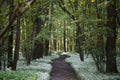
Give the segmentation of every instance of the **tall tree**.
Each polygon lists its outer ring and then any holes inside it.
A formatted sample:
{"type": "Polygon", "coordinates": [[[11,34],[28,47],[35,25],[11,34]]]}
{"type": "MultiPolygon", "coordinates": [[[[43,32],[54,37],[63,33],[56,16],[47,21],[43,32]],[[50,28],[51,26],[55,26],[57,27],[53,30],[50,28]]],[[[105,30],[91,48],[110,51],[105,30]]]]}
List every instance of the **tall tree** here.
{"type": "Polygon", "coordinates": [[[107,23],[108,33],[107,31],[108,35],[107,33],[106,47],[106,60],[107,58],[106,65],[106,72],[109,73],[118,73],[116,62],[116,43],[117,33],[117,29],[116,16],[117,16],[116,9],[116,0],[106,0],[109,2],[107,8],[107,23]]]}
{"type": "Polygon", "coordinates": [[[76,52],[79,53],[81,61],[84,61],[84,55],[82,50],[82,46],[81,48],[84,38],[84,37],[82,33],[82,29],[81,24],[79,20],[79,15],[73,14],[74,13],[78,10],[79,10],[78,5],[79,7],[79,0],[75,0],[71,1],[73,0],[68,0],[69,3],[71,8],[72,8],[72,11],[68,10],[66,7],[64,1],[66,0],[59,0],[57,1],[61,9],[67,14],[68,14],[69,17],[73,20],[74,20],[77,28],[76,29],[76,52]]]}
{"type": "Polygon", "coordinates": [[[0,70],[2,69],[2,62],[1,61],[2,61],[1,57],[2,59],[2,38],[0,41],[0,70]]]}
{"type": "MultiPolygon", "coordinates": [[[[8,60],[7,65],[8,69],[10,67],[12,67],[12,62],[13,48],[13,34],[14,26],[11,25],[11,29],[9,29],[8,42],[8,60]]],[[[14,8],[14,0],[12,0],[8,1],[9,4],[7,5],[10,5],[9,12],[10,13],[9,16],[9,23],[10,21],[11,20],[14,8]]]]}
{"type": "MultiPolygon", "coordinates": [[[[36,59],[42,57],[43,57],[43,40],[39,41],[41,40],[35,40],[32,54],[33,54],[32,59],[36,59]]],[[[35,37],[39,34],[42,29],[43,25],[42,27],[43,23],[43,22],[41,18],[36,18],[35,21],[35,25],[33,31],[34,35],[33,33],[34,37],[35,37]]]]}
{"type": "Polygon", "coordinates": [[[63,39],[64,43],[64,52],[66,52],[66,29],[65,20],[63,24],[64,28],[64,33],[63,31],[64,41],[63,39]]]}
{"type": "MultiPolygon", "coordinates": [[[[100,31],[105,32],[103,31],[104,27],[104,23],[102,22],[103,18],[102,19],[103,13],[102,14],[103,10],[102,7],[98,7],[99,4],[105,1],[99,0],[94,0],[96,1],[90,3],[94,4],[95,11],[96,17],[96,19],[99,21],[95,22],[97,26],[97,31],[96,29],[97,36],[96,34],[97,39],[96,44],[95,50],[96,48],[96,53],[94,52],[93,51],[92,56],[96,64],[96,66],[98,70],[98,71],[103,72],[104,70],[104,66],[103,62],[105,61],[103,61],[105,57],[104,44],[104,42],[103,33],[99,33],[100,31]]],[[[91,7],[93,7],[92,5],[91,7]]]]}
{"type": "Polygon", "coordinates": [[[16,36],[15,45],[14,58],[12,66],[12,70],[16,70],[17,63],[19,55],[19,51],[20,43],[20,17],[18,17],[17,21],[16,32],[16,36]]]}

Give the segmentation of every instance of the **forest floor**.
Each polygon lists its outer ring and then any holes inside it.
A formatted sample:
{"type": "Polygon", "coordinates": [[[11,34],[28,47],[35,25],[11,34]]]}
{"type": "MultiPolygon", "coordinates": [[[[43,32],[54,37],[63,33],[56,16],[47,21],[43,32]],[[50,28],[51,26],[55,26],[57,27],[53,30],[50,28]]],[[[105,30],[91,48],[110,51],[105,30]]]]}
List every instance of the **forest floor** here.
{"type": "Polygon", "coordinates": [[[70,65],[70,64],[65,62],[65,59],[69,56],[63,55],[62,55],[58,58],[53,60],[52,66],[51,79],[52,80],[80,80],[76,77],[78,76],[76,75],[74,70],[73,69],[70,65]]]}
{"type": "MultiPolygon", "coordinates": [[[[100,73],[97,69],[94,61],[91,55],[84,55],[84,61],[81,61],[79,56],[80,55],[75,53],[73,54],[69,53],[71,54],[65,54],[71,57],[66,58],[65,61],[65,62],[69,63],[74,70],[77,75],[77,77],[81,80],[120,80],[120,73],[116,73],[111,73],[113,74],[107,73],[100,73]]],[[[117,67],[119,71],[120,72],[120,57],[118,54],[116,61],[117,59],[117,67]]],[[[104,70],[106,70],[105,67],[106,69],[105,63],[103,64],[104,70]]]]}

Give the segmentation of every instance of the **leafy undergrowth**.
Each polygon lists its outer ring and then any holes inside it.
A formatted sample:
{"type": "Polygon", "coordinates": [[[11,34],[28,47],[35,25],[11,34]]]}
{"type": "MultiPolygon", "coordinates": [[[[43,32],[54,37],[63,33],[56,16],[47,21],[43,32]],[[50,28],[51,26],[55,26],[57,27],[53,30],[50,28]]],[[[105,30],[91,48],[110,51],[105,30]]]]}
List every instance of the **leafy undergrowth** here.
{"type": "Polygon", "coordinates": [[[28,70],[24,71],[20,70],[22,71],[0,71],[0,80],[36,80],[37,79],[37,75],[31,73],[34,73],[35,71],[30,72],[32,71],[26,71],[28,70]]]}
{"type": "MultiPolygon", "coordinates": [[[[75,71],[77,75],[80,80],[120,80],[120,73],[116,74],[111,74],[99,73],[96,68],[95,65],[95,64],[91,56],[87,56],[89,57],[84,59],[86,60],[83,62],[80,61],[79,56],[78,54],[68,54],[70,57],[66,59],[66,62],[70,63],[73,68],[75,71]]],[[[119,65],[120,61],[120,57],[118,59],[117,57],[117,62],[119,73],[120,71],[120,63],[119,65]]]]}
{"type": "Polygon", "coordinates": [[[5,71],[0,71],[0,80],[50,80],[50,74],[52,67],[50,63],[51,63],[51,60],[60,57],[56,54],[52,54],[51,56],[46,56],[42,58],[35,60],[31,62],[31,65],[27,66],[25,60],[24,59],[20,59],[18,62],[17,67],[17,71],[12,71],[9,69],[8,69],[5,71]]]}

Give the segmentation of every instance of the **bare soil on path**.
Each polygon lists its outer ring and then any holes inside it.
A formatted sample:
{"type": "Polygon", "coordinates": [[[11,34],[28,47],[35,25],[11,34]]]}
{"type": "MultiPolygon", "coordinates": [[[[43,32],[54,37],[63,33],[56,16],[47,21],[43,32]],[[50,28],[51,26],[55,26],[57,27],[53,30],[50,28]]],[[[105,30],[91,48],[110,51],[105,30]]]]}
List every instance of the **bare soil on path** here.
{"type": "Polygon", "coordinates": [[[53,60],[52,66],[51,79],[52,80],[79,80],[76,75],[74,70],[73,69],[70,65],[71,64],[69,64],[65,62],[65,58],[69,57],[65,55],[62,55],[58,58],[53,60]]]}

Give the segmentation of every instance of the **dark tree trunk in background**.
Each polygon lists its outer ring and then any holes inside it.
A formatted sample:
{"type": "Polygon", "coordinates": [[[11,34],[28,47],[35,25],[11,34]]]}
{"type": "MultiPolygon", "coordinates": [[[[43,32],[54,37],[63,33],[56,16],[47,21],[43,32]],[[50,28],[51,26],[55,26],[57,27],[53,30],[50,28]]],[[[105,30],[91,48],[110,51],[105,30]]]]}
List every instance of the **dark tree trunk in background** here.
{"type": "Polygon", "coordinates": [[[79,53],[81,61],[84,61],[84,56],[81,46],[82,46],[83,38],[80,25],[80,22],[76,22],[77,29],[76,30],[76,52],[79,53]]]}
{"type": "Polygon", "coordinates": [[[1,52],[0,55],[0,71],[2,68],[1,57],[1,52]]]}
{"type": "MultiPolygon", "coordinates": [[[[76,28],[77,26],[76,31],[76,52],[79,53],[80,59],[82,61],[84,61],[84,56],[82,48],[83,43],[84,39],[84,35],[82,34],[82,30],[81,23],[79,22],[76,22],[76,28]]],[[[73,4],[75,9],[74,11],[75,13],[78,9],[79,5],[78,3],[80,3],[76,0],[73,4]]],[[[74,15],[73,21],[74,20],[78,20],[79,21],[79,15],[74,15]]]]}
{"type": "Polygon", "coordinates": [[[107,7],[107,21],[108,19],[107,23],[108,31],[106,43],[106,60],[107,58],[106,65],[106,72],[109,73],[118,73],[116,61],[116,41],[117,35],[116,26],[117,28],[116,19],[116,0],[106,0],[110,2],[109,3],[107,7]]]}
{"type": "Polygon", "coordinates": [[[53,42],[54,51],[56,51],[57,50],[56,39],[54,39],[53,42]]]}
{"type": "Polygon", "coordinates": [[[44,49],[45,53],[45,56],[48,56],[49,54],[49,40],[45,40],[45,49],[44,47],[45,51],[44,49]]]}
{"type": "MultiPolygon", "coordinates": [[[[36,59],[42,57],[43,57],[43,40],[39,41],[40,40],[35,40],[35,41],[32,54],[33,54],[32,57],[32,59],[36,59]]],[[[43,21],[39,18],[36,18],[35,23],[34,30],[33,28],[34,37],[38,35],[38,34],[41,30],[43,25],[43,21]]]]}
{"type": "Polygon", "coordinates": [[[19,52],[20,40],[20,17],[18,17],[17,21],[16,34],[15,46],[14,57],[12,68],[12,70],[16,70],[17,63],[19,56],[19,52]]]}
{"type": "MultiPolygon", "coordinates": [[[[12,67],[12,62],[13,48],[13,34],[14,26],[11,26],[11,29],[9,31],[10,35],[9,33],[8,40],[8,60],[7,65],[8,69],[10,67],[12,67]]],[[[13,12],[14,6],[13,7],[14,2],[15,1],[12,0],[8,1],[10,6],[9,12],[10,10],[9,22],[11,20],[13,12]]]]}
{"type": "Polygon", "coordinates": [[[2,68],[2,63],[1,60],[2,62],[1,56],[2,58],[2,39],[0,39],[0,71],[2,68]]]}
{"type": "Polygon", "coordinates": [[[64,38],[64,52],[66,52],[66,29],[65,25],[66,27],[65,22],[64,20],[64,34],[63,32],[64,38]]]}
{"type": "Polygon", "coordinates": [[[33,57],[31,58],[36,59],[38,59],[43,57],[44,48],[43,47],[43,43],[39,41],[35,41],[34,48],[33,57]]]}
{"type": "MultiPolygon", "coordinates": [[[[2,68],[2,61],[1,63],[2,59],[1,61],[2,53],[2,39],[0,39],[0,71],[2,68]]],[[[0,32],[1,30],[1,25],[0,27],[0,32]]]]}
{"type": "Polygon", "coordinates": [[[13,50],[13,25],[10,30],[10,34],[8,38],[8,61],[7,65],[8,69],[10,67],[12,67],[12,62],[13,58],[12,60],[13,50]]]}

